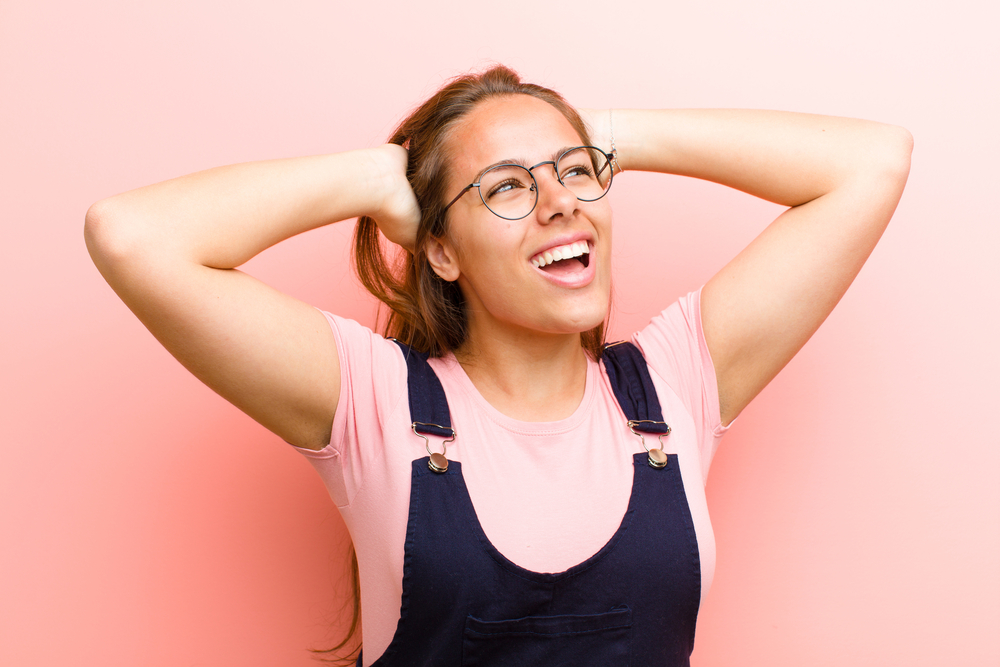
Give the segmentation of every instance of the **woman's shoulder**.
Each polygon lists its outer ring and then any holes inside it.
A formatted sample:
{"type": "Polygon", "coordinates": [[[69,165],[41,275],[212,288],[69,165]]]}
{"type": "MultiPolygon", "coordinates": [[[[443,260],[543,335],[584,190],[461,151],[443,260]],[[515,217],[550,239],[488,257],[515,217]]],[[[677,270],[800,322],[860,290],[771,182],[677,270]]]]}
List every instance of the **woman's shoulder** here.
{"type": "Polygon", "coordinates": [[[373,358],[383,361],[388,361],[395,357],[402,359],[397,345],[390,339],[384,337],[369,327],[355,320],[326,311],[320,310],[326,319],[333,333],[341,358],[351,362],[364,363],[373,358]]]}
{"type": "Polygon", "coordinates": [[[400,395],[406,392],[407,380],[406,363],[398,345],[357,321],[321,310],[333,332],[340,364],[340,375],[341,391],[336,413],[339,418],[343,409],[352,415],[370,414],[372,418],[379,418],[389,408],[397,403],[400,395]]]}
{"type": "Polygon", "coordinates": [[[718,390],[715,368],[706,342],[702,324],[700,303],[701,289],[683,295],[653,318],[647,326],[634,334],[632,339],[641,350],[652,373],[657,376],[689,405],[694,414],[701,413],[711,431],[718,431],[718,390]]]}
{"type": "Polygon", "coordinates": [[[702,327],[700,308],[700,289],[680,297],[651,319],[645,327],[633,334],[632,340],[640,349],[651,367],[670,366],[680,371],[683,366],[691,366],[693,361],[696,368],[700,368],[708,351],[702,327]]]}

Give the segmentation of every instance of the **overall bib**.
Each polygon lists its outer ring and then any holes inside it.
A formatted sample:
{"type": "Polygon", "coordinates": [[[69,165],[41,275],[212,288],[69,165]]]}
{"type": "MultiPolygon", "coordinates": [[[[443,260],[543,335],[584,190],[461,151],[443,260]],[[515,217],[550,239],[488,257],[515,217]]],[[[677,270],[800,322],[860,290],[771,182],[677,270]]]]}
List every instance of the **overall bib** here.
{"type": "MultiPolygon", "coordinates": [[[[413,461],[405,548],[400,621],[389,647],[374,664],[380,667],[413,666],[646,666],[669,667],[690,665],[701,586],[699,551],[676,454],[664,455],[658,449],[633,456],[634,478],[628,508],[616,532],[597,554],[561,573],[531,572],[509,561],[491,544],[477,518],[458,461],[447,462],[439,453],[413,461]]],[[[633,432],[668,433],[644,358],[631,342],[606,347],[602,358],[617,399],[633,432]]],[[[423,355],[400,343],[407,361],[409,405],[415,433],[454,437],[443,387],[423,355]]]]}

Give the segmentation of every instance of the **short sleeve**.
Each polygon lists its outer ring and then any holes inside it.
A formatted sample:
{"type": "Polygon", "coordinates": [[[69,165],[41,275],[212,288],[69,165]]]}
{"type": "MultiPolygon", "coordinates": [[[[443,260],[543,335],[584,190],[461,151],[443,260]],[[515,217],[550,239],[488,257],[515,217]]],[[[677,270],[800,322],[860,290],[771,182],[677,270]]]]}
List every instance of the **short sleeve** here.
{"type": "Polygon", "coordinates": [[[398,346],[355,321],[324,312],[334,334],[340,365],[340,394],[332,426],[330,444],[321,450],[297,449],[310,460],[325,483],[331,496],[339,508],[348,506],[364,482],[366,470],[382,455],[386,416],[392,412],[406,394],[406,367],[398,346]]]}
{"type": "Polygon", "coordinates": [[[708,469],[722,436],[730,428],[721,424],[719,397],[715,369],[705,340],[701,319],[700,301],[701,289],[680,298],[651,320],[649,325],[634,335],[633,340],[643,352],[651,372],[662,380],[680,399],[693,419],[700,453],[703,475],[707,475],[708,469]]]}

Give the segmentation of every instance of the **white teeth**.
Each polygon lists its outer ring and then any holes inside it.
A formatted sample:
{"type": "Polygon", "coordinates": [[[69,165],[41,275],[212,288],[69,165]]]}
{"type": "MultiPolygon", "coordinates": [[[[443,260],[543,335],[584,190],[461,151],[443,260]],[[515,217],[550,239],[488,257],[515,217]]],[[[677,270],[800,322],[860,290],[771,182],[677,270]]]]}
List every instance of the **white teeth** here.
{"type": "Polygon", "coordinates": [[[537,268],[541,268],[555,261],[577,257],[583,254],[589,254],[589,245],[587,241],[579,241],[574,243],[550,249],[538,255],[531,259],[531,263],[537,268]]]}

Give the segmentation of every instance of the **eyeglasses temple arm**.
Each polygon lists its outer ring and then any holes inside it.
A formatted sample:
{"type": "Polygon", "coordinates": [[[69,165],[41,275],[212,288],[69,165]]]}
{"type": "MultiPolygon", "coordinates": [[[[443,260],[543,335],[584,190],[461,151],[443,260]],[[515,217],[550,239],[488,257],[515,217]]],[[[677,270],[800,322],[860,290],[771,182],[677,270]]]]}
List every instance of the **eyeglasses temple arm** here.
{"type": "Polygon", "coordinates": [[[442,215],[445,212],[455,203],[467,192],[472,188],[477,186],[479,183],[472,183],[467,186],[450,202],[446,205],[442,211],[442,215]]]}

